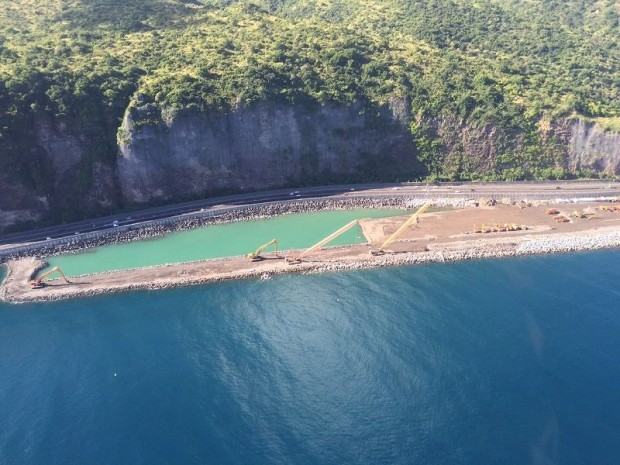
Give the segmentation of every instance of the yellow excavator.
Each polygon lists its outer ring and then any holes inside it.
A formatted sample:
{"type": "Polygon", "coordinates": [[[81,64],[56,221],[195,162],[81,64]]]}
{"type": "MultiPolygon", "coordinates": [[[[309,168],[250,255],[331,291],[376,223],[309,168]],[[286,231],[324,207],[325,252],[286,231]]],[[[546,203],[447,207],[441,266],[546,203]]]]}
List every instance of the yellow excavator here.
{"type": "Polygon", "coordinates": [[[45,287],[44,279],[53,273],[57,271],[68,285],[70,282],[59,267],[55,267],[50,270],[44,273],[35,279],[30,282],[32,289],[37,289],[45,287]]]}
{"type": "Polygon", "coordinates": [[[316,250],[320,248],[324,245],[330,242],[339,236],[355,226],[359,224],[359,220],[354,220],[349,223],[328,236],[306,250],[296,257],[292,258],[287,258],[287,261],[290,265],[299,264],[305,256],[316,250]]]}
{"type": "Polygon", "coordinates": [[[401,227],[385,240],[385,241],[378,250],[371,250],[371,255],[381,255],[385,254],[384,249],[391,244],[402,234],[403,234],[408,227],[416,222],[417,222],[418,216],[425,212],[429,208],[432,206],[432,201],[427,201],[424,205],[417,210],[401,227]]]}
{"type": "Polygon", "coordinates": [[[275,254],[277,258],[278,256],[278,243],[276,239],[272,239],[272,240],[265,244],[261,246],[254,252],[247,254],[247,258],[249,258],[253,261],[259,261],[265,259],[261,255],[262,252],[267,248],[272,245],[275,245],[275,254]]]}

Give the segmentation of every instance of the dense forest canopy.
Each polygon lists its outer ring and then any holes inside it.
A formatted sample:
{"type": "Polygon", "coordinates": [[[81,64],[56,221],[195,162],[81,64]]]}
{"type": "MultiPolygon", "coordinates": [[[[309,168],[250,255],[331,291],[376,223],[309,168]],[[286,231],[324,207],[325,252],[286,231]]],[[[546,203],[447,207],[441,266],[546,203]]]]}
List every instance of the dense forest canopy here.
{"type": "MultiPolygon", "coordinates": [[[[488,124],[532,134],[532,144],[536,145],[536,129],[561,116],[581,116],[614,130],[620,129],[620,93],[619,4],[612,0],[131,0],[20,0],[5,2],[0,12],[0,143],[15,134],[34,113],[74,119],[95,111],[107,115],[109,127],[115,131],[127,106],[137,98],[163,108],[213,109],[228,111],[265,101],[348,104],[354,102],[385,104],[396,98],[407,98],[414,116],[411,129],[427,162],[432,164],[433,148],[421,120],[449,115],[472,124],[488,124]]],[[[535,150],[527,157],[545,156],[535,150]]]]}

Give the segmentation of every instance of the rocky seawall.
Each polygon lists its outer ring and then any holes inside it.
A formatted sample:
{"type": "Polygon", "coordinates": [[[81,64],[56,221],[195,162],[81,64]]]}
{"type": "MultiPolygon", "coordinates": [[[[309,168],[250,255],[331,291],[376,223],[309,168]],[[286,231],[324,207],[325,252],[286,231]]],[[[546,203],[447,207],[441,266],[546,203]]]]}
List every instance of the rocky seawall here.
{"type": "MultiPolygon", "coordinates": [[[[45,245],[32,252],[27,251],[10,254],[2,257],[1,262],[32,256],[37,257],[48,257],[70,253],[78,253],[91,248],[113,244],[117,244],[160,237],[169,233],[187,230],[209,225],[220,224],[241,221],[251,221],[283,215],[315,212],[329,210],[372,209],[406,209],[420,206],[424,201],[412,201],[404,197],[394,197],[387,198],[357,197],[349,199],[339,199],[307,200],[295,202],[277,202],[266,205],[250,206],[236,209],[232,212],[212,216],[205,214],[205,216],[194,215],[190,218],[174,217],[164,223],[156,221],[152,224],[138,225],[122,230],[113,230],[102,231],[95,239],[84,239],[77,235],[69,243],[45,245]]],[[[442,205],[459,206],[464,202],[457,200],[447,199],[442,205]]]]}
{"type": "Polygon", "coordinates": [[[600,230],[576,233],[554,234],[536,237],[491,239],[434,244],[428,247],[429,251],[386,255],[371,260],[345,261],[338,263],[328,263],[317,265],[310,270],[314,272],[341,271],[370,268],[415,265],[427,263],[444,263],[457,261],[515,257],[529,255],[538,255],[564,253],[620,247],[620,230],[616,228],[604,228],[600,230]]]}

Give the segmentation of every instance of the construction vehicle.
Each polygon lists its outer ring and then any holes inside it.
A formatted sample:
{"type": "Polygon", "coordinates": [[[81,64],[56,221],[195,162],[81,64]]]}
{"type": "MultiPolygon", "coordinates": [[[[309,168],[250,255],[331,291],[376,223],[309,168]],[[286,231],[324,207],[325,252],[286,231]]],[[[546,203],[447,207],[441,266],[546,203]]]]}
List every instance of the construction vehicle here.
{"type": "Polygon", "coordinates": [[[271,245],[275,245],[275,256],[278,257],[278,243],[276,239],[272,239],[272,240],[265,244],[261,246],[254,252],[247,254],[247,258],[249,258],[253,261],[259,261],[264,259],[265,258],[261,256],[261,253],[271,245]]]}
{"type": "Polygon", "coordinates": [[[431,201],[428,201],[417,210],[402,226],[389,237],[385,241],[378,250],[372,250],[371,253],[373,255],[382,255],[385,253],[384,249],[391,244],[401,235],[402,235],[409,226],[417,222],[418,216],[425,212],[429,208],[431,207],[432,203],[431,201]]]}
{"type": "Polygon", "coordinates": [[[35,279],[30,282],[32,289],[39,289],[44,287],[47,285],[42,281],[50,275],[55,272],[59,273],[67,284],[71,283],[70,282],[59,267],[55,267],[50,270],[44,273],[35,279]]]}
{"type": "Polygon", "coordinates": [[[344,233],[353,227],[359,224],[359,220],[354,220],[344,226],[306,250],[296,257],[292,258],[287,258],[287,262],[291,265],[298,264],[302,262],[302,258],[325,245],[344,233]]]}
{"type": "Polygon", "coordinates": [[[493,226],[487,226],[483,224],[479,227],[474,225],[473,233],[480,233],[503,232],[511,232],[525,230],[530,229],[524,225],[518,225],[514,223],[497,224],[493,226]]]}
{"type": "Polygon", "coordinates": [[[587,217],[586,213],[575,210],[569,215],[570,217],[579,218],[587,218],[587,217]]]}
{"type": "Polygon", "coordinates": [[[492,232],[492,229],[487,227],[483,222],[480,227],[476,227],[474,224],[474,233],[487,233],[492,232]]]}
{"type": "Polygon", "coordinates": [[[584,217],[588,219],[588,220],[601,218],[600,217],[596,215],[595,209],[591,207],[590,207],[583,209],[583,213],[584,217]]]}

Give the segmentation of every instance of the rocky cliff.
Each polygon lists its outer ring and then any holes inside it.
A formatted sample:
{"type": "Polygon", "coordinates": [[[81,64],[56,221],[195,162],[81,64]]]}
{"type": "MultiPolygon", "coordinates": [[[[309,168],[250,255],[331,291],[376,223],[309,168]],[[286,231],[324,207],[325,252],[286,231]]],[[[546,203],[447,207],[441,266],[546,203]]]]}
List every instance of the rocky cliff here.
{"type": "Polygon", "coordinates": [[[151,103],[128,109],[119,137],[120,157],[118,161],[119,181],[125,200],[138,203],[156,199],[169,199],[229,189],[258,189],[278,186],[353,181],[398,179],[403,180],[417,178],[425,174],[425,169],[416,159],[416,147],[411,134],[390,108],[365,108],[361,105],[342,107],[327,105],[293,106],[262,104],[249,109],[225,114],[165,111],[159,112],[151,103]]]}
{"type": "Polygon", "coordinates": [[[585,168],[589,169],[596,173],[603,173],[613,175],[620,175],[620,134],[607,132],[593,124],[578,120],[571,125],[570,138],[567,145],[568,149],[568,156],[569,170],[574,171],[581,170],[585,168]]]}
{"type": "Polygon", "coordinates": [[[121,199],[115,170],[116,146],[105,133],[105,122],[95,116],[88,121],[71,121],[38,115],[31,117],[18,133],[4,139],[0,145],[0,231],[17,224],[33,225],[38,223],[70,221],[112,211],[120,206],[121,199]]]}
{"type": "MultiPolygon", "coordinates": [[[[262,104],[228,113],[163,110],[148,102],[134,103],[127,109],[115,141],[108,131],[97,127],[107,123],[94,118],[86,123],[62,121],[47,117],[33,117],[21,135],[4,140],[0,146],[0,231],[19,223],[30,224],[44,220],[56,222],[105,213],[144,203],[172,201],[227,191],[249,190],[276,187],[363,181],[410,180],[426,176],[439,166],[445,173],[457,174],[464,172],[499,173],[502,169],[521,168],[505,164],[519,160],[530,163],[522,154],[532,153],[525,133],[503,130],[490,124],[478,128],[453,118],[417,120],[405,101],[394,101],[390,106],[370,107],[361,103],[348,106],[310,104],[306,105],[262,104]],[[425,144],[432,144],[434,159],[424,155],[425,144]],[[422,123],[427,130],[423,138],[414,129],[422,123]]],[[[609,133],[587,122],[560,120],[539,131],[536,137],[547,157],[538,161],[539,166],[559,167],[569,173],[593,172],[620,175],[620,134],[609,133]]]]}

